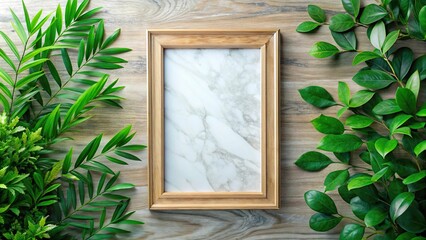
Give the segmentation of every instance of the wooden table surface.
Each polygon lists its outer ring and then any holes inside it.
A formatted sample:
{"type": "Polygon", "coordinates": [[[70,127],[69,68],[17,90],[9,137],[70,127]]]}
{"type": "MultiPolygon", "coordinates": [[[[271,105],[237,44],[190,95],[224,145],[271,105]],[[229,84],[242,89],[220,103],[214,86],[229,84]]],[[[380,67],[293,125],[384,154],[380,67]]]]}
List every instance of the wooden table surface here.
{"type": "MultiPolygon", "coordinates": [[[[92,0],[91,7],[104,6],[101,16],[105,18],[105,26],[108,34],[117,28],[122,28],[122,34],[115,46],[131,47],[133,51],[124,55],[129,62],[124,69],[114,72],[114,76],[120,78],[121,84],[127,86],[121,93],[127,100],[123,103],[124,109],[120,110],[105,108],[98,110],[95,117],[81,127],[79,132],[73,134],[76,153],[96,134],[103,132],[106,137],[110,137],[121,128],[128,124],[132,124],[137,132],[136,142],[145,144],[147,138],[146,113],[146,30],[150,28],[199,28],[276,28],[281,30],[282,39],[281,58],[281,115],[282,119],[281,144],[282,149],[281,158],[282,177],[281,182],[281,210],[185,211],[148,211],[146,152],[139,153],[143,160],[121,168],[122,180],[136,183],[136,189],[128,193],[132,198],[131,210],[136,210],[134,218],[144,221],[145,225],[133,231],[133,239],[338,239],[338,230],[325,233],[317,233],[309,229],[308,222],[312,212],[304,203],[303,194],[310,189],[322,190],[323,178],[330,169],[314,174],[301,171],[294,165],[294,161],[304,152],[315,148],[321,135],[315,132],[310,123],[311,119],[318,116],[321,112],[302,101],[297,90],[310,85],[319,85],[325,87],[335,95],[338,81],[347,81],[353,89],[357,89],[350,80],[358,68],[351,66],[353,53],[346,54],[337,59],[316,60],[307,53],[314,42],[322,40],[333,42],[325,26],[314,35],[296,33],[295,29],[300,22],[310,19],[305,11],[308,4],[316,4],[326,9],[328,14],[343,11],[339,0],[133,0],[92,0]]],[[[20,0],[0,0],[0,29],[8,34],[12,34],[11,17],[9,7],[15,10],[19,16],[23,16],[20,0]]],[[[27,0],[27,5],[33,15],[39,8],[51,11],[59,2],[65,7],[65,1],[45,1],[27,0]]],[[[362,49],[370,48],[365,38],[359,38],[362,49]]],[[[338,201],[338,206],[344,213],[349,211],[342,202],[338,201]]],[[[336,113],[336,108],[331,108],[322,113],[332,115],[336,113]]],[[[0,47],[5,47],[4,41],[0,41],[0,47]]],[[[413,45],[419,49],[425,46],[413,45]]]]}

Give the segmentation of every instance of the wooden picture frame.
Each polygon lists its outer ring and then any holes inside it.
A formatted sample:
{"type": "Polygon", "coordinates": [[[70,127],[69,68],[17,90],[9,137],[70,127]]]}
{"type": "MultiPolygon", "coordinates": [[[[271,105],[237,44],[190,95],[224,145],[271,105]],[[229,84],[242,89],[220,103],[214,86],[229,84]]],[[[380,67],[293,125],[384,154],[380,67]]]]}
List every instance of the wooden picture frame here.
{"type": "Polygon", "coordinates": [[[279,128],[280,104],[279,95],[280,86],[279,82],[280,72],[279,30],[265,30],[147,30],[148,77],[148,170],[149,206],[150,210],[183,209],[278,209],[280,205],[280,153],[279,128]],[[196,192],[178,191],[174,192],[165,190],[165,75],[165,64],[164,59],[167,49],[259,49],[260,95],[260,152],[259,157],[261,162],[259,191],[248,191],[238,192],[232,191],[196,192]]]}

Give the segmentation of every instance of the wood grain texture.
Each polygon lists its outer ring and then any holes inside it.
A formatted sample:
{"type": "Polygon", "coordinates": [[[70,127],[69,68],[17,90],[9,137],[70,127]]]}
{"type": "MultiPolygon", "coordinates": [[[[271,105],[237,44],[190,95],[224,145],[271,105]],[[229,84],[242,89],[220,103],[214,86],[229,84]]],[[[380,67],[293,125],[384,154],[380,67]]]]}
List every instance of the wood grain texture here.
{"type": "MultiPolygon", "coordinates": [[[[325,87],[335,94],[337,89],[337,81],[347,81],[353,89],[358,89],[350,80],[358,68],[351,66],[352,56],[351,52],[337,59],[316,60],[307,54],[312,44],[318,40],[332,41],[327,29],[322,27],[315,35],[295,33],[295,29],[300,22],[308,19],[306,8],[308,4],[317,4],[331,13],[343,11],[339,0],[110,0],[106,1],[92,0],[91,7],[104,6],[101,16],[105,18],[105,25],[108,33],[119,27],[123,30],[116,46],[131,47],[133,51],[123,56],[130,61],[125,68],[114,73],[127,88],[121,93],[126,99],[123,111],[107,108],[98,110],[95,117],[74,134],[77,153],[96,134],[103,132],[105,137],[110,137],[126,124],[133,124],[138,133],[136,139],[137,143],[147,143],[146,108],[147,87],[146,76],[146,29],[242,28],[275,28],[281,30],[281,169],[281,210],[187,211],[174,211],[150,212],[148,208],[146,151],[140,154],[144,161],[120,168],[123,181],[131,181],[137,185],[136,189],[127,193],[132,199],[131,209],[136,211],[134,217],[145,221],[145,225],[133,231],[132,239],[299,239],[339,239],[336,230],[326,233],[317,233],[309,229],[308,222],[312,212],[304,203],[303,194],[310,189],[322,190],[322,184],[325,174],[333,169],[329,169],[318,174],[306,173],[296,168],[294,162],[305,150],[314,149],[321,135],[315,132],[309,122],[313,118],[319,115],[320,111],[304,103],[296,90],[313,84],[325,87]]],[[[10,21],[9,7],[15,10],[19,16],[23,16],[20,0],[0,0],[0,29],[8,34],[12,33],[10,21]]],[[[41,7],[48,12],[54,8],[59,1],[65,7],[65,1],[52,0],[48,1],[27,0],[26,3],[32,15],[41,7]]],[[[360,47],[366,49],[370,48],[365,38],[360,38],[360,47]]],[[[341,201],[337,201],[338,208],[345,212],[350,212],[341,201]]],[[[424,45],[417,44],[411,47],[420,51],[426,51],[424,45]]],[[[330,108],[323,113],[331,115],[335,114],[336,108],[330,108]]],[[[0,47],[5,47],[4,42],[0,40],[0,47]]]]}

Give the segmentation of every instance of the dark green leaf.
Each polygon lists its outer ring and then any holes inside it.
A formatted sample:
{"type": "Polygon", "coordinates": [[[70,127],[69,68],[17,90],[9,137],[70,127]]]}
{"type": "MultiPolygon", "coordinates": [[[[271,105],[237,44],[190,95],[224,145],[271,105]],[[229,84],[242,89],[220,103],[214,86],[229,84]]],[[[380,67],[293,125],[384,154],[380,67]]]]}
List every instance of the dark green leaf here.
{"type": "Polygon", "coordinates": [[[67,71],[70,76],[72,75],[73,70],[71,62],[67,49],[61,49],[61,53],[63,61],[64,64],[67,71]]]}
{"type": "Polygon", "coordinates": [[[338,32],[344,32],[354,27],[355,25],[355,23],[353,17],[347,14],[335,14],[330,20],[330,25],[329,27],[331,31],[338,32]]]}
{"type": "Polygon", "coordinates": [[[349,107],[354,108],[360,107],[370,101],[373,97],[375,93],[371,91],[365,90],[360,90],[351,98],[349,103],[349,107]]]}
{"type": "Polygon", "coordinates": [[[394,221],[404,213],[412,203],[414,200],[414,194],[410,192],[403,192],[399,194],[392,201],[389,212],[392,220],[393,221],[394,221]]]}
{"type": "Polygon", "coordinates": [[[377,90],[382,89],[388,86],[394,82],[396,82],[396,81],[392,76],[387,73],[383,71],[377,70],[361,70],[353,77],[353,81],[354,81],[359,85],[373,90],[377,90]]]}
{"type": "Polygon", "coordinates": [[[358,137],[354,135],[350,134],[344,134],[340,135],[327,135],[323,137],[317,147],[317,148],[325,151],[338,152],[342,153],[343,152],[348,152],[353,151],[361,147],[362,143],[363,143],[361,139],[358,137]]]}
{"type": "Polygon", "coordinates": [[[357,46],[357,40],[354,31],[350,31],[344,32],[343,33],[331,31],[332,36],[335,41],[339,46],[345,50],[351,51],[352,50],[356,50],[357,46]]]}
{"type": "Polygon", "coordinates": [[[311,122],[317,131],[318,131],[325,134],[343,134],[344,130],[344,127],[342,123],[337,119],[333,117],[326,116],[321,114],[320,116],[312,120],[311,122]]]}
{"type": "Polygon", "coordinates": [[[78,67],[80,67],[83,61],[85,53],[85,42],[83,38],[80,43],[79,48],[77,62],[78,67]]]}
{"type": "Polygon", "coordinates": [[[386,219],[387,215],[387,211],[384,209],[380,207],[376,207],[372,209],[365,215],[364,221],[367,227],[371,227],[376,226],[381,223],[386,219]]]}
{"type": "Polygon", "coordinates": [[[339,240],[361,240],[363,237],[365,230],[366,229],[362,226],[358,224],[347,224],[340,233],[339,240]]]}
{"type": "Polygon", "coordinates": [[[403,111],[409,114],[415,115],[416,113],[416,98],[413,92],[409,89],[400,87],[400,88],[397,89],[396,94],[396,102],[398,105],[402,110],[403,111]]]}
{"type": "Polygon", "coordinates": [[[338,48],[331,44],[326,42],[316,42],[312,47],[309,53],[310,53],[311,56],[318,58],[324,58],[332,56],[340,52],[338,48]]]}
{"type": "Polygon", "coordinates": [[[350,97],[350,90],[347,84],[347,83],[339,81],[338,86],[338,97],[341,102],[345,105],[347,106],[349,105],[350,97]]]}
{"type": "Polygon", "coordinates": [[[416,71],[416,70],[418,71],[420,76],[420,80],[422,80],[426,79],[426,55],[424,55],[419,57],[414,61],[414,62],[412,66],[412,72],[416,71]]]}
{"type": "Polygon", "coordinates": [[[324,181],[325,191],[330,191],[334,190],[344,184],[349,177],[349,173],[348,170],[338,170],[336,171],[330,172],[327,176],[324,181]]]}
{"type": "Polygon", "coordinates": [[[388,15],[388,12],[382,7],[378,5],[374,4],[370,4],[365,7],[361,15],[360,19],[361,23],[366,24],[370,24],[378,21],[388,15]]]}
{"type": "Polygon", "coordinates": [[[122,66],[117,64],[104,62],[91,62],[86,64],[86,66],[88,66],[101,69],[106,69],[111,70],[123,68],[122,66]]]}
{"type": "Polygon", "coordinates": [[[315,5],[308,5],[308,10],[307,8],[308,13],[312,19],[319,23],[324,23],[326,20],[326,15],[324,10],[319,7],[315,5]]]}
{"type": "Polygon", "coordinates": [[[394,45],[397,40],[399,36],[400,31],[398,30],[394,30],[396,31],[393,31],[386,36],[382,49],[383,54],[384,53],[388,52],[389,49],[394,45]]]}
{"type": "Polygon", "coordinates": [[[310,86],[299,90],[299,92],[302,98],[307,102],[319,108],[325,108],[336,105],[337,104],[332,97],[328,91],[321,87],[317,86],[310,86]]]}
{"type": "Polygon", "coordinates": [[[334,202],[329,196],[324,193],[314,190],[310,190],[305,193],[304,198],[306,203],[311,209],[320,213],[329,214],[337,214],[337,210],[336,206],[334,202]]]}
{"type": "Polygon", "coordinates": [[[309,171],[319,171],[325,168],[332,163],[332,162],[329,157],[319,152],[311,151],[305,153],[301,156],[299,158],[295,163],[298,167],[304,170],[309,171]]]}
{"type": "MultiPolygon", "coordinates": [[[[421,233],[425,231],[426,229],[426,222],[425,217],[422,212],[421,212],[417,206],[417,204],[412,204],[396,221],[399,226],[406,231],[414,233],[421,233]]],[[[414,240],[416,238],[414,238],[410,240],[414,240]]]]}
{"type": "Polygon", "coordinates": [[[359,217],[358,218],[363,220],[368,212],[369,212],[371,208],[369,203],[365,201],[363,201],[359,196],[352,198],[350,202],[351,209],[355,216],[359,217]]]}
{"type": "Polygon", "coordinates": [[[401,81],[405,76],[406,76],[409,71],[411,66],[412,66],[414,55],[413,51],[409,48],[405,47],[402,47],[397,50],[394,54],[394,56],[392,60],[392,65],[394,69],[395,73],[401,81]]]}
{"type": "Polygon", "coordinates": [[[309,21],[305,21],[298,25],[298,27],[296,29],[297,32],[303,33],[310,32],[316,29],[320,26],[320,24],[315,22],[309,21]]]}
{"type": "Polygon", "coordinates": [[[360,8],[360,0],[342,0],[342,4],[347,13],[348,13],[355,17],[356,18],[358,16],[360,8]]]}
{"type": "MultiPolygon", "coordinates": [[[[119,54],[131,51],[131,49],[127,48],[106,48],[108,49],[104,49],[100,51],[101,54],[108,55],[112,55],[119,54]]],[[[108,38],[107,40],[104,41],[107,42],[108,38]]]]}
{"type": "Polygon", "coordinates": [[[341,221],[343,217],[336,217],[334,216],[321,213],[317,213],[313,215],[312,215],[309,221],[309,224],[310,228],[316,231],[323,232],[328,231],[332,229],[338,225],[341,221]]]}
{"type": "Polygon", "coordinates": [[[406,84],[406,88],[410,89],[413,93],[416,99],[418,98],[418,96],[420,89],[420,77],[418,71],[415,71],[410,77],[407,82],[406,84]]]}

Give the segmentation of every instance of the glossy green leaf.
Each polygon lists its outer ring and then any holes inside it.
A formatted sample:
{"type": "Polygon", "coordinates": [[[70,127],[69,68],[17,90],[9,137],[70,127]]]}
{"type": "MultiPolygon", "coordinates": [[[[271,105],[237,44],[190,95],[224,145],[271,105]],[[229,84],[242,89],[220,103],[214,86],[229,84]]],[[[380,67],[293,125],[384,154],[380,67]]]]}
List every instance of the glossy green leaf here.
{"type": "Polygon", "coordinates": [[[317,147],[317,148],[325,151],[336,152],[348,152],[356,150],[361,147],[362,143],[363,143],[361,139],[358,137],[354,135],[350,134],[344,134],[340,135],[327,135],[323,137],[317,147]]]}
{"type": "Polygon", "coordinates": [[[313,215],[312,215],[309,221],[309,224],[310,228],[316,231],[323,232],[331,230],[339,224],[343,218],[341,217],[337,217],[330,215],[321,213],[317,213],[313,215]]]}
{"type": "Polygon", "coordinates": [[[384,158],[385,158],[387,154],[394,150],[398,145],[398,141],[394,139],[388,140],[390,139],[383,138],[381,138],[375,141],[375,147],[378,153],[384,158]]]}
{"type": "Polygon", "coordinates": [[[102,150],[102,153],[104,153],[106,152],[115,146],[121,145],[120,144],[120,142],[127,137],[130,132],[131,128],[131,126],[129,125],[121,130],[106,144],[102,150]]]}
{"type": "Polygon", "coordinates": [[[2,36],[6,43],[9,47],[17,59],[20,59],[20,55],[16,46],[14,42],[2,31],[0,31],[0,35],[2,36]]]}
{"type": "Polygon", "coordinates": [[[353,28],[355,26],[355,22],[352,16],[351,16],[347,14],[335,14],[330,20],[330,25],[329,27],[331,31],[338,32],[344,32],[348,30],[353,28]]]}
{"type": "Polygon", "coordinates": [[[324,23],[326,20],[326,15],[324,10],[318,6],[314,5],[308,5],[308,9],[307,10],[310,17],[314,20],[319,23],[324,23]]]}
{"type": "Polygon", "coordinates": [[[297,32],[303,33],[310,32],[316,29],[320,26],[320,24],[315,22],[309,21],[305,21],[298,25],[298,27],[296,29],[297,32]]]}
{"type": "Polygon", "coordinates": [[[337,32],[331,31],[332,36],[335,41],[342,49],[350,51],[352,50],[356,50],[357,48],[357,40],[354,31],[348,31],[341,33],[342,32],[337,32]]]}
{"type": "Polygon", "coordinates": [[[386,167],[382,169],[376,173],[371,177],[371,181],[376,182],[384,176],[391,170],[389,170],[390,168],[388,167],[386,167]]]}
{"type": "Polygon", "coordinates": [[[378,104],[373,108],[373,112],[378,115],[386,115],[400,112],[401,110],[401,109],[396,102],[395,99],[388,99],[383,101],[378,104]]]}
{"type": "Polygon", "coordinates": [[[319,108],[325,108],[336,105],[337,103],[335,102],[333,98],[328,91],[321,87],[317,86],[311,86],[301,89],[299,89],[299,92],[302,98],[307,102],[319,108]]]}
{"type": "Polygon", "coordinates": [[[61,49],[61,53],[63,61],[64,64],[67,71],[70,76],[72,75],[73,69],[71,61],[67,50],[65,49],[61,49]]]}
{"type": "Polygon", "coordinates": [[[304,170],[309,171],[319,171],[325,168],[332,163],[332,162],[329,157],[319,152],[311,151],[309,151],[300,156],[295,163],[298,167],[304,170]]]}
{"type": "Polygon", "coordinates": [[[416,99],[418,98],[418,96],[420,89],[420,77],[418,71],[415,71],[410,77],[407,82],[406,84],[406,88],[410,89],[413,93],[416,99]]]}
{"type": "Polygon", "coordinates": [[[412,174],[403,180],[403,183],[406,184],[406,185],[415,183],[425,178],[426,176],[426,170],[423,170],[417,173],[412,174]]]}
{"type": "Polygon", "coordinates": [[[381,223],[386,219],[387,215],[388,212],[384,209],[380,207],[376,207],[372,209],[365,215],[364,221],[367,227],[371,227],[376,226],[381,223]]]}
{"type": "Polygon", "coordinates": [[[344,130],[344,127],[342,123],[337,119],[332,117],[326,116],[321,114],[320,116],[312,120],[311,122],[317,131],[318,131],[325,134],[343,134],[344,130]]]}
{"type": "Polygon", "coordinates": [[[380,55],[373,52],[368,51],[364,51],[359,53],[354,57],[352,64],[355,65],[357,65],[361,63],[372,59],[378,58],[382,57],[380,55]]]}
{"type": "Polygon", "coordinates": [[[311,56],[318,58],[324,58],[332,56],[340,52],[338,48],[331,44],[326,42],[321,42],[316,42],[312,47],[309,53],[310,53],[311,56]]]}
{"type": "Polygon", "coordinates": [[[356,92],[352,98],[351,98],[349,103],[349,107],[354,108],[361,107],[372,99],[375,93],[371,91],[367,90],[361,90],[357,92],[356,92]]]}
{"type": "Polygon", "coordinates": [[[348,13],[355,17],[356,18],[358,16],[360,8],[360,0],[342,0],[342,4],[347,13],[348,13]]]}
{"type": "Polygon", "coordinates": [[[393,46],[397,40],[399,36],[400,31],[399,30],[395,30],[395,31],[390,32],[386,37],[384,41],[384,43],[382,48],[382,52],[385,53],[389,51],[393,46]]]}
{"type": "Polygon", "coordinates": [[[376,23],[373,28],[370,35],[370,41],[373,46],[377,49],[381,50],[383,47],[385,41],[386,35],[386,29],[384,23],[380,21],[381,22],[376,23]]]}
{"type": "Polygon", "coordinates": [[[348,170],[339,170],[331,172],[327,175],[327,176],[324,181],[325,191],[330,191],[334,190],[342,185],[346,182],[349,177],[349,173],[348,170]]]}
{"type": "Polygon", "coordinates": [[[397,81],[393,77],[387,73],[383,71],[377,70],[361,70],[353,77],[353,81],[355,81],[360,86],[368,88],[372,90],[377,90],[382,89],[397,81]]]}
{"type": "Polygon", "coordinates": [[[392,221],[394,221],[405,212],[412,203],[413,202],[415,197],[413,193],[409,192],[405,192],[398,194],[395,198],[391,203],[390,209],[389,211],[392,221]]]}
{"type": "Polygon", "coordinates": [[[390,132],[392,133],[410,119],[412,118],[412,116],[404,114],[400,114],[396,116],[392,121],[389,128],[390,128],[390,132]]]}
{"type": "Polygon", "coordinates": [[[422,31],[425,37],[426,37],[426,6],[423,6],[420,11],[419,14],[419,21],[421,28],[422,31]]]}
{"type": "MultiPolygon", "coordinates": [[[[120,54],[131,51],[131,49],[127,48],[107,48],[102,50],[101,49],[100,53],[106,55],[111,55],[120,54]]],[[[108,39],[105,41],[106,42],[108,39]]]]}
{"type": "Polygon", "coordinates": [[[423,141],[417,144],[415,148],[414,147],[414,152],[416,155],[417,156],[418,156],[423,152],[426,150],[426,140],[424,141],[423,141]]]}
{"type": "Polygon", "coordinates": [[[306,203],[311,209],[320,213],[329,214],[337,214],[337,210],[336,206],[334,202],[329,196],[324,193],[314,190],[309,190],[304,194],[304,198],[306,203]]]}
{"type": "Polygon", "coordinates": [[[368,117],[361,115],[350,115],[346,120],[345,125],[346,125],[354,129],[365,128],[371,125],[374,121],[374,120],[368,117]]]}
{"type": "Polygon", "coordinates": [[[396,94],[396,102],[401,109],[406,113],[414,115],[417,111],[416,110],[416,98],[414,94],[410,89],[406,88],[401,88],[401,87],[397,89],[396,94]]]}
{"type": "Polygon", "coordinates": [[[363,11],[360,18],[360,22],[364,24],[371,24],[380,20],[389,14],[388,13],[383,7],[375,4],[370,4],[366,6],[363,11]]]}
{"type": "Polygon", "coordinates": [[[368,212],[371,210],[371,207],[369,203],[363,200],[358,196],[354,197],[350,200],[350,205],[351,209],[355,216],[359,217],[358,218],[363,220],[368,212]]]}
{"type": "Polygon", "coordinates": [[[364,175],[360,175],[360,176],[353,177],[348,183],[348,190],[351,190],[361,188],[370,185],[374,183],[371,179],[371,176],[364,175]]]}
{"type": "Polygon", "coordinates": [[[121,183],[119,184],[118,184],[112,187],[107,190],[109,192],[121,190],[131,189],[135,187],[135,185],[134,184],[126,183],[121,183]]]}
{"type": "Polygon", "coordinates": [[[365,228],[362,226],[358,224],[347,224],[340,233],[339,240],[361,240],[364,234],[365,228]]]}
{"type": "Polygon", "coordinates": [[[77,66],[79,67],[81,66],[84,59],[85,53],[85,41],[83,38],[80,43],[79,48],[77,60],[77,66]]]}
{"type": "MultiPolygon", "coordinates": [[[[414,233],[418,233],[418,234],[423,232],[426,231],[426,220],[424,214],[424,212],[421,212],[417,206],[417,204],[413,204],[408,207],[408,208],[396,221],[399,226],[406,231],[414,233]]],[[[415,238],[411,239],[412,240],[415,238]]]]}

